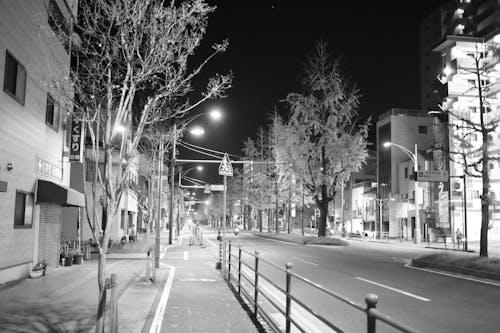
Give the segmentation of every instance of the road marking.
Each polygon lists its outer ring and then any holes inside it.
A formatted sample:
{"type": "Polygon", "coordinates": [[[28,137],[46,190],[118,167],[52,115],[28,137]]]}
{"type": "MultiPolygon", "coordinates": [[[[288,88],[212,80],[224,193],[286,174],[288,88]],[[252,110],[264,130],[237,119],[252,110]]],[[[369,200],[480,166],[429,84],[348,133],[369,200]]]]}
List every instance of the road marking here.
{"type": "Polygon", "coordinates": [[[163,265],[168,267],[170,271],[169,270],[169,275],[165,286],[158,305],[155,314],[151,327],[149,331],[151,333],[159,333],[161,330],[162,323],[164,316],[166,308],[166,304],[167,304],[175,273],[175,267],[161,263],[163,265]]]}
{"type": "Polygon", "coordinates": [[[287,244],[290,245],[300,245],[300,244],[288,242],[275,239],[269,238],[264,236],[260,237],[271,241],[287,244]]]}
{"type": "Polygon", "coordinates": [[[316,266],[320,265],[319,264],[309,261],[305,260],[295,257],[292,258],[302,262],[316,266]]]}
{"type": "Polygon", "coordinates": [[[166,256],[166,253],[168,249],[169,248],[175,245],[168,245],[166,246],[165,246],[163,251],[162,252],[160,256],[160,260],[161,258],[163,261],[165,254],[166,256]]]}
{"type": "Polygon", "coordinates": [[[200,278],[186,278],[184,279],[179,279],[180,282],[214,282],[218,281],[216,279],[200,278]]]}
{"type": "Polygon", "coordinates": [[[360,277],[356,277],[356,279],[375,285],[397,292],[402,294],[419,300],[428,302],[431,301],[431,300],[405,291],[394,288],[391,287],[377,282],[366,279],[360,277]]]}
{"type": "Polygon", "coordinates": [[[183,259],[186,261],[188,260],[188,252],[186,251],[184,251],[183,259]]]}
{"type": "Polygon", "coordinates": [[[456,278],[461,279],[468,280],[476,282],[495,286],[500,287],[500,283],[494,282],[492,281],[482,280],[470,277],[448,273],[431,269],[422,268],[418,267],[414,267],[408,264],[405,264],[404,267],[412,269],[424,271],[428,272],[442,275],[456,278]]]}

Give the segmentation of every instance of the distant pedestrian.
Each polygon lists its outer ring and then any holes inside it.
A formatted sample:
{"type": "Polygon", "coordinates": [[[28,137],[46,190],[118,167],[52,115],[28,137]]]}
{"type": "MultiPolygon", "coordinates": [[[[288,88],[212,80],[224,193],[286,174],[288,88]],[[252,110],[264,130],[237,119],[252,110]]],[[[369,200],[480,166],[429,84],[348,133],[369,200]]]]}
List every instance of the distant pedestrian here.
{"type": "Polygon", "coordinates": [[[456,233],[456,237],[458,246],[460,246],[460,244],[463,238],[463,235],[459,228],[457,228],[456,233]]]}

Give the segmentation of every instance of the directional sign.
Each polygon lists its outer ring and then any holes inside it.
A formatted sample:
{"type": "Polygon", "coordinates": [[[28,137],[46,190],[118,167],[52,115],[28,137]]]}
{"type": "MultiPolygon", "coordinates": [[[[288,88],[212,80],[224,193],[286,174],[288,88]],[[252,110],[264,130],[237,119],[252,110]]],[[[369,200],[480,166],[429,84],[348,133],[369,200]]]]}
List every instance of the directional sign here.
{"type": "Polygon", "coordinates": [[[233,175],[233,169],[227,153],[226,153],[223,158],[219,166],[219,175],[232,177],[233,175]]]}
{"type": "Polygon", "coordinates": [[[211,185],[209,184],[205,184],[204,191],[205,194],[209,194],[211,191],[211,185]]]}
{"type": "Polygon", "coordinates": [[[210,188],[210,190],[215,192],[216,191],[224,191],[224,185],[211,185],[210,188]]]}
{"type": "Polygon", "coordinates": [[[448,173],[447,171],[437,170],[428,170],[424,171],[418,171],[417,174],[417,181],[426,182],[445,182],[449,180],[448,173]]]}

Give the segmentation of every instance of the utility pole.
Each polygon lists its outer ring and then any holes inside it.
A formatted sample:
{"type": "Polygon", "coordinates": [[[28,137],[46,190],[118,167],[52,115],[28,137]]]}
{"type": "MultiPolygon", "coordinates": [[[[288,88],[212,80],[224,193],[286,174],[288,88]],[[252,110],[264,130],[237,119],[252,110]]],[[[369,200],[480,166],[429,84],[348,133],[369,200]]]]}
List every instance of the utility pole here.
{"type": "Polygon", "coordinates": [[[173,140],[172,150],[171,161],[170,190],[170,194],[169,217],[169,235],[168,242],[170,246],[172,243],[173,224],[174,202],[174,184],[175,178],[176,148],[176,139],[177,133],[176,135],[177,130],[176,123],[174,123],[173,128],[173,140]]]}
{"type": "Polygon", "coordinates": [[[154,250],[155,258],[155,268],[159,268],[159,263],[160,241],[160,231],[161,209],[161,203],[162,181],[162,175],[163,157],[164,153],[163,132],[160,137],[159,153],[158,162],[158,206],[156,223],[155,228],[155,252],[154,250]]]}

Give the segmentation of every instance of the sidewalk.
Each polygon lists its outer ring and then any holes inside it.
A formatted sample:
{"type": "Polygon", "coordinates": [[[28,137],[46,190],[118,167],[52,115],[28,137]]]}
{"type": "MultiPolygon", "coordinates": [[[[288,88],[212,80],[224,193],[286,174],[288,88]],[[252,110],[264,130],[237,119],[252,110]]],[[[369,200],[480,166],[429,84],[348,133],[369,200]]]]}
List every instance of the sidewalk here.
{"type": "MultiPolygon", "coordinates": [[[[247,333],[265,332],[258,329],[215,267],[218,249],[208,243],[204,249],[198,245],[189,246],[190,231],[186,227],[182,232],[182,239],[177,246],[168,246],[168,232],[162,232],[160,269],[156,271],[159,281],[156,285],[143,282],[146,266],[146,252],[126,252],[142,249],[141,244],[127,246],[116,253],[108,253],[106,273],[108,277],[113,273],[117,273],[118,283],[118,317],[120,333],[179,332],[230,332],[247,333]],[[174,282],[169,286],[169,279],[174,282]]],[[[89,260],[80,265],[61,267],[48,271],[46,275],[37,279],[24,279],[15,284],[0,288],[0,332],[77,332],[88,333],[94,331],[98,292],[97,283],[97,260],[89,260]]],[[[215,241],[216,234],[207,232],[209,238],[215,241]]]]}
{"type": "Polygon", "coordinates": [[[190,231],[186,228],[182,232],[182,245],[171,248],[167,251],[164,262],[168,265],[175,267],[175,274],[166,309],[166,314],[160,332],[178,333],[205,332],[221,333],[226,332],[251,333],[264,332],[263,328],[257,328],[251,319],[250,314],[245,311],[223,278],[220,272],[215,269],[215,264],[218,259],[218,249],[211,244],[218,244],[215,240],[216,232],[204,232],[211,242],[207,242],[207,247],[201,248],[199,244],[189,246],[190,231]]]}
{"type": "MultiPolygon", "coordinates": [[[[97,259],[85,261],[82,265],[75,265],[67,267],[58,267],[47,272],[46,276],[35,279],[27,279],[0,288],[0,332],[93,332],[95,328],[95,320],[98,296],[97,277],[97,259]]],[[[148,316],[156,295],[162,288],[162,285],[155,285],[141,282],[145,275],[146,265],[146,252],[126,252],[133,250],[138,251],[138,247],[131,246],[116,253],[107,254],[106,274],[108,278],[112,273],[116,273],[118,286],[118,304],[119,332],[141,332],[142,327],[148,316]]],[[[164,268],[157,273],[162,278],[167,275],[168,270],[164,268]]],[[[108,289],[108,301],[110,294],[108,289]]]]}

